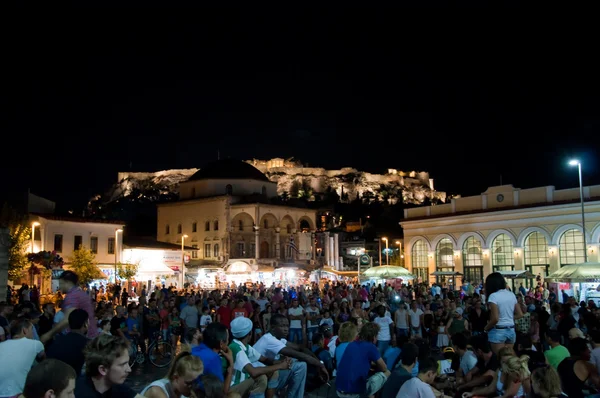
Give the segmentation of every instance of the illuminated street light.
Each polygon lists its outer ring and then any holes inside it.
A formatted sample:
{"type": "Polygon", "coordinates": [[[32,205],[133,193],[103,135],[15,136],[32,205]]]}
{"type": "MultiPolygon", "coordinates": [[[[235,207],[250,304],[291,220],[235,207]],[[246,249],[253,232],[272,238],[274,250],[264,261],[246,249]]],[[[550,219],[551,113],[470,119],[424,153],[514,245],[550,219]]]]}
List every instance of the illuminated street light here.
{"type": "Polygon", "coordinates": [[[381,238],[385,241],[386,245],[386,265],[389,265],[389,242],[387,237],[386,237],[381,238]]]}
{"type": "Polygon", "coordinates": [[[580,160],[573,159],[567,163],[571,166],[576,166],[578,167],[580,194],[581,209],[582,225],[583,242],[584,250],[584,262],[587,262],[587,252],[586,231],[585,226],[584,203],[584,198],[582,178],[582,169],[580,160]]]}

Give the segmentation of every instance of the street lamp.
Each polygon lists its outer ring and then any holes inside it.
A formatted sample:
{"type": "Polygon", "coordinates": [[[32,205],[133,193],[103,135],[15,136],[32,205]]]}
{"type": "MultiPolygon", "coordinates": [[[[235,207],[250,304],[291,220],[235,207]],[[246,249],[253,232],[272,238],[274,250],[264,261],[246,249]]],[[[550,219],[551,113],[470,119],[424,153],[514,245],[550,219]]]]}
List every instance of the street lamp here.
{"type": "Polygon", "coordinates": [[[568,162],[570,166],[577,166],[578,168],[579,179],[580,193],[581,208],[582,226],[583,243],[584,249],[584,262],[587,262],[587,250],[586,233],[585,226],[584,203],[584,198],[582,178],[582,171],[581,162],[578,160],[574,159],[568,162]]]}
{"type": "Polygon", "coordinates": [[[401,241],[395,241],[396,245],[398,245],[398,251],[399,249],[398,256],[398,261],[400,266],[402,266],[401,257],[400,258],[402,250],[401,245],[401,241]]]}
{"type": "Polygon", "coordinates": [[[117,248],[118,238],[118,234],[123,232],[123,229],[116,229],[115,232],[115,242],[114,247],[115,263],[114,276],[115,286],[117,283],[117,248]]]}
{"type": "Polygon", "coordinates": [[[184,234],[185,235],[182,235],[181,243],[182,261],[182,268],[181,272],[182,278],[182,283],[181,287],[182,289],[184,288],[185,280],[185,268],[184,249],[184,242],[187,237],[188,239],[188,235],[184,234]]]}
{"type": "Polygon", "coordinates": [[[385,241],[386,245],[386,265],[389,265],[389,249],[388,251],[389,245],[388,238],[386,237],[381,238],[385,241]]]}
{"type": "Polygon", "coordinates": [[[35,227],[41,225],[38,221],[32,223],[32,227],[31,244],[31,252],[33,255],[34,251],[34,247],[35,231],[35,227]]]}

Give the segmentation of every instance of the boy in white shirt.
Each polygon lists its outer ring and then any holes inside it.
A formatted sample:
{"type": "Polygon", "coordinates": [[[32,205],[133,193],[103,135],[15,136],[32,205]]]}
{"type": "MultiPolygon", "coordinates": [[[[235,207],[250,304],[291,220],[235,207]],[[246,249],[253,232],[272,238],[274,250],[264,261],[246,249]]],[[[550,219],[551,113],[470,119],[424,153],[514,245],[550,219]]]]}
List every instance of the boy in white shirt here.
{"type": "Polygon", "coordinates": [[[200,327],[202,332],[204,332],[204,331],[209,324],[212,323],[212,318],[209,314],[209,308],[205,305],[202,309],[202,315],[200,321],[200,327]]]}

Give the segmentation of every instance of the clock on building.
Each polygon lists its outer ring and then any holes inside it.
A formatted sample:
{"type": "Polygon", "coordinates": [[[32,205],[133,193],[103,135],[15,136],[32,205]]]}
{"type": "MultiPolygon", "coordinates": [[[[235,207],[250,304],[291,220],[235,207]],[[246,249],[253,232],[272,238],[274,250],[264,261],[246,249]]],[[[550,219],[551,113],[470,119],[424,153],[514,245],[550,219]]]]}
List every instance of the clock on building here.
{"type": "Polygon", "coordinates": [[[497,196],[497,200],[498,202],[502,202],[504,199],[504,195],[502,194],[498,194],[497,196]]]}

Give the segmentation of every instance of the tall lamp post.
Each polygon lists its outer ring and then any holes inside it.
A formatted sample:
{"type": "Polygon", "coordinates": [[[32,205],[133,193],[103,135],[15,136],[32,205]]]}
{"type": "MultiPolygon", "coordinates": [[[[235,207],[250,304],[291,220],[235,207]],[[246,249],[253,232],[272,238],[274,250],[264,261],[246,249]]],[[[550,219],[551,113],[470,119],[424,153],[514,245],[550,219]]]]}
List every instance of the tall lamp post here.
{"type": "Polygon", "coordinates": [[[115,232],[115,238],[114,253],[115,257],[114,274],[115,286],[117,283],[117,259],[118,261],[117,254],[118,234],[124,231],[122,230],[124,229],[116,229],[115,232]]]}
{"type": "Polygon", "coordinates": [[[584,196],[582,178],[582,171],[581,162],[575,159],[570,161],[569,160],[569,165],[578,167],[579,180],[580,192],[581,211],[582,225],[582,230],[584,250],[584,262],[587,262],[587,251],[586,232],[585,225],[584,202],[584,196]]]}
{"type": "Polygon", "coordinates": [[[182,235],[181,243],[182,259],[182,268],[181,272],[182,278],[182,283],[181,287],[182,289],[184,288],[185,280],[185,264],[184,247],[184,243],[186,238],[188,238],[188,235],[184,234],[185,235],[182,235]]]}
{"type": "Polygon", "coordinates": [[[386,245],[386,265],[389,265],[389,242],[387,237],[386,237],[381,238],[385,241],[386,245]]]}
{"type": "Polygon", "coordinates": [[[398,245],[398,262],[400,266],[402,266],[401,257],[402,248],[401,245],[401,241],[395,241],[396,245],[398,245]]]}
{"type": "Polygon", "coordinates": [[[32,227],[31,244],[31,252],[32,254],[35,252],[34,248],[35,232],[35,228],[36,226],[40,226],[40,223],[36,221],[32,223],[32,227]]]}

